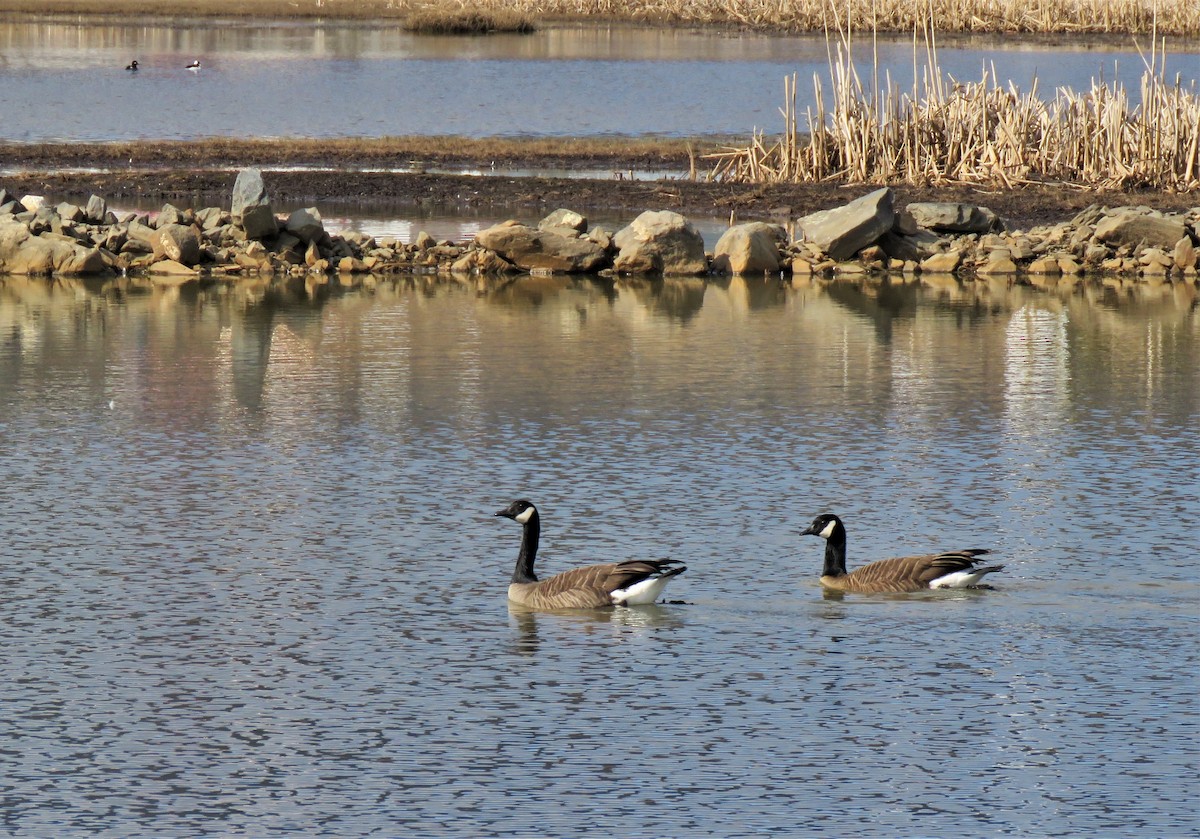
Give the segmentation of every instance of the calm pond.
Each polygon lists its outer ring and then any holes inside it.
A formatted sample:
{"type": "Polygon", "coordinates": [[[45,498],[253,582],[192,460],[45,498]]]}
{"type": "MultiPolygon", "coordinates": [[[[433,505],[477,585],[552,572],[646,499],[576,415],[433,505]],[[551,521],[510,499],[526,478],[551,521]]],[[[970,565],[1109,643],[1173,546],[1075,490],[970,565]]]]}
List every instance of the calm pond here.
{"type": "Polygon", "coordinates": [[[527,277],[495,289],[389,280],[317,298],[249,285],[188,292],[0,277],[0,825],[12,836],[846,836],[1180,836],[1197,834],[1200,571],[1200,326],[1194,285],[1043,289],[984,283],[890,285],[757,281],[619,283],[527,277]],[[621,556],[675,557],[689,564],[662,606],[573,614],[511,614],[504,599],[520,529],[491,514],[521,495],[543,509],[543,572],[621,556]],[[988,547],[1005,567],[991,591],[826,599],[816,583],[823,543],[797,532],[826,509],[847,519],[851,563],[940,547],[988,547]]]}
{"type": "MultiPolygon", "coordinates": [[[[747,139],[753,130],[782,131],[783,78],[798,73],[800,113],[813,97],[812,75],[828,79],[830,52],[823,37],[784,37],[627,27],[548,28],[528,36],[448,37],[415,36],[390,27],[320,23],[126,21],[101,25],[65,17],[0,22],[0,138],[24,142],[235,137],[369,137],[430,134],[471,136],[730,135],[747,139]],[[134,58],[141,63],[137,74],[122,69],[134,58]],[[203,63],[197,74],[183,68],[195,59],[203,63]]],[[[1124,82],[1136,100],[1144,62],[1133,39],[1098,46],[1074,42],[1034,44],[1006,37],[960,41],[942,38],[937,55],[942,70],[959,81],[978,81],[985,69],[1006,88],[1010,81],[1027,93],[1037,79],[1039,95],[1050,99],[1058,86],[1086,89],[1093,77],[1124,82]]],[[[908,90],[923,76],[924,48],[915,56],[910,37],[881,41],[876,50],[865,35],[853,47],[865,84],[873,80],[872,58],[878,54],[878,80],[908,90]]],[[[1171,42],[1166,76],[1192,86],[1200,75],[1200,46],[1171,42]]]]}

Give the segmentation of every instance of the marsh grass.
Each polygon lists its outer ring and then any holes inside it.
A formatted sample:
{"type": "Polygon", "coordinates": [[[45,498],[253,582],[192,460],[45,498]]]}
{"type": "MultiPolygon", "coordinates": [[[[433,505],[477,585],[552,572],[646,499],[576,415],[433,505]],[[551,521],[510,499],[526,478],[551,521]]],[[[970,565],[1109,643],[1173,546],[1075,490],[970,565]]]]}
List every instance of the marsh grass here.
{"type": "Polygon", "coordinates": [[[486,34],[494,32],[530,33],[536,30],[535,22],[526,15],[507,9],[485,10],[469,8],[439,8],[420,9],[405,17],[402,25],[405,30],[421,34],[451,35],[486,34]]]}
{"type": "Polygon", "coordinates": [[[997,83],[994,72],[985,71],[980,81],[964,83],[947,78],[938,66],[932,27],[924,31],[925,68],[919,82],[915,71],[920,45],[914,37],[914,80],[911,88],[903,91],[888,78],[865,85],[851,55],[849,30],[842,30],[827,82],[814,75],[814,104],[801,116],[796,109],[797,77],[785,78],[784,133],[771,144],[757,131],[748,145],[709,156],[716,161],[710,176],[715,180],[762,183],[840,181],[855,183],[906,183],[915,185],[982,184],[1008,188],[1035,182],[1053,182],[1105,189],[1141,188],[1174,191],[1200,189],[1200,91],[1176,78],[1169,83],[1165,77],[1165,51],[1155,48],[1143,57],[1145,68],[1136,95],[1123,86],[1094,80],[1084,93],[1060,87],[1048,101],[1039,98],[1036,80],[1028,93],[997,83]]]}
{"type": "MultiPolygon", "coordinates": [[[[517,0],[458,0],[452,3],[426,0],[194,0],[182,7],[176,0],[124,0],[119,4],[99,7],[96,0],[0,0],[0,12],[93,14],[108,13],[121,16],[307,18],[353,20],[406,19],[429,14],[474,14],[515,15],[537,23],[584,21],[608,24],[626,22],[662,25],[709,25],[783,32],[821,32],[828,25],[828,4],[806,0],[517,0]]],[[[933,4],[908,0],[845,0],[838,4],[842,19],[854,26],[873,20],[877,31],[907,33],[931,22],[942,33],[1148,34],[1155,24],[1160,35],[1200,36],[1200,18],[1194,0],[957,0],[933,4]]]]}

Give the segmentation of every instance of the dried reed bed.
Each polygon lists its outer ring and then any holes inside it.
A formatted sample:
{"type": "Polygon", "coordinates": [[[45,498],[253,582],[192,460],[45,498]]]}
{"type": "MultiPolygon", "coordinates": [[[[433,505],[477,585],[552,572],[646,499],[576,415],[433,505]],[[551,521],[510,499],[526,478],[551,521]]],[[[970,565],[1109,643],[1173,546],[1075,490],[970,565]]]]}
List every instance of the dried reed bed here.
{"type": "MultiPolygon", "coordinates": [[[[0,0],[0,12],[93,14],[110,13],[124,16],[306,18],[314,17],[351,20],[404,19],[417,14],[515,14],[539,23],[558,21],[633,22],[657,24],[733,26],[780,32],[821,32],[827,24],[828,4],[802,0],[535,0],[455,0],[449,3],[426,0],[194,0],[183,7],[175,0],[126,0],[106,7],[93,0],[0,0]]],[[[1178,36],[1200,36],[1200,19],[1194,0],[944,0],[932,5],[908,0],[845,0],[837,5],[843,18],[851,23],[874,20],[878,31],[910,32],[931,17],[938,31],[948,33],[1142,34],[1150,32],[1156,14],[1159,34],[1178,36]]]]}
{"type": "Polygon", "coordinates": [[[1036,80],[1029,93],[999,86],[986,70],[979,82],[957,83],[943,76],[930,45],[922,81],[903,93],[886,78],[880,92],[863,84],[844,40],[831,63],[830,92],[819,77],[814,77],[814,105],[804,111],[805,133],[796,108],[796,76],[785,79],[784,132],[772,145],[757,131],[749,146],[709,155],[716,162],[711,174],[713,180],[760,183],[842,181],[857,183],[904,183],[916,185],[979,184],[1007,187],[1036,182],[1052,182],[1107,189],[1148,189],[1180,192],[1200,188],[1200,98],[1194,81],[1186,88],[1178,78],[1168,84],[1158,52],[1149,55],[1136,97],[1122,86],[1093,80],[1086,93],[1060,88],[1048,102],[1038,97],[1036,80]]]}

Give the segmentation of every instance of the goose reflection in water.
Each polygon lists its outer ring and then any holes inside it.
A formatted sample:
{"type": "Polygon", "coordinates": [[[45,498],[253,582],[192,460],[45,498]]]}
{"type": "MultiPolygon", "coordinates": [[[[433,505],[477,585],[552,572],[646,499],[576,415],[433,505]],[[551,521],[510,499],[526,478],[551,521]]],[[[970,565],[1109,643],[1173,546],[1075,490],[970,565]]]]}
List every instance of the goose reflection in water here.
{"type": "Polygon", "coordinates": [[[572,644],[571,639],[589,636],[599,632],[606,632],[616,640],[623,641],[644,635],[646,631],[662,629],[676,629],[685,626],[684,614],[677,607],[670,605],[645,605],[634,608],[608,608],[589,610],[574,609],[551,612],[538,612],[509,602],[510,622],[516,631],[513,650],[520,655],[531,656],[538,654],[544,635],[550,634],[552,644],[555,648],[572,644]]]}

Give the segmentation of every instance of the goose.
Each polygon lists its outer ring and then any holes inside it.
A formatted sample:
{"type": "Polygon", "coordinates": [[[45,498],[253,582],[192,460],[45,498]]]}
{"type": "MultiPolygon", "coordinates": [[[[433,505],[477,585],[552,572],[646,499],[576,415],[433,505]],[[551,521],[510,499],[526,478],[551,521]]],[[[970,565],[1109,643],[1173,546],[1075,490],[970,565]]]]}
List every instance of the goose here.
{"type": "Polygon", "coordinates": [[[194,60],[184,68],[193,71],[199,71],[201,68],[201,64],[199,60],[194,60]]]}
{"type": "Polygon", "coordinates": [[[569,570],[540,581],[533,571],[540,537],[540,515],[534,504],[525,499],[519,499],[493,515],[512,519],[523,526],[522,542],[508,591],[509,601],[533,610],[586,609],[653,604],[671,579],[687,570],[680,560],[632,560],[587,566],[569,570]]]}
{"type": "Polygon", "coordinates": [[[128,71],[132,71],[134,72],[138,71],[138,62],[136,59],[131,61],[129,65],[127,65],[125,69],[128,71]]]}
{"type": "Polygon", "coordinates": [[[986,574],[1002,570],[1003,565],[975,567],[987,550],[971,549],[880,560],[846,573],[846,531],[842,522],[836,515],[822,513],[800,535],[816,535],[826,540],[824,565],[820,582],[825,588],[839,591],[863,593],[912,592],[928,589],[957,588],[975,588],[986,574]]]}

